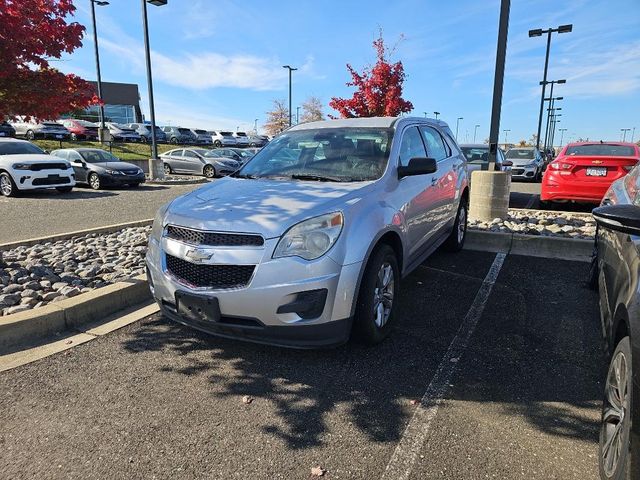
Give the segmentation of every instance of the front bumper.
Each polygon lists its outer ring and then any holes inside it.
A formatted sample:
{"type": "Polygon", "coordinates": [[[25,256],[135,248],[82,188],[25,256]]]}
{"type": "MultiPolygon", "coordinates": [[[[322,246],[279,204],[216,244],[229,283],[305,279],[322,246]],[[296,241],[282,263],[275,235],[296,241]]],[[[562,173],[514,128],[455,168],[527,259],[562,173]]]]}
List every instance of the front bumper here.
{"type": "Polygon", "coordinates": [[[184,259],[190,247],[180,242],[166,238],[159,240],[151,237],[146,259],[149,281],[154,297],[167,317],[211,334],[242,339],[274,345],[307,348],[338,345],[347,341],[350,333],[353,302],[355,298],[361,263],[342,266],[326,256],[310,262],[295,257],[274,259],[270,258],[279,239],[266,239],[264,247],[224,248],[207,247],[206,252],[212,252],[216,264],[255,264],[255,269],[252,278],[245,287],[232,289],[212,289],[191,287],[174,277],[166,268],[166,253],[184,259]],[[197,321],[180,315],[176,309],[176,292],[215,297],[220,305],[220,322],[197,321]],[[284,306],[296,301],[300,293],[326,289],[326,299],[321,314],[308,320],[293,312],[277,313],[284,306]]]}
{"type": "Polygon", "coordinates": [[[43,170],[37,171],[9,169],[8,171],[15,183],[18,190],[31,190],[64,187],[72,187],[76,184],[73,170],[43,170]]]}
{"type": "Polygon", "coordinates": [[[116,186],[145,183],[145,177],[144,173],[136,175],[99,175],[102,185],[107,186],[116,186]]]}
{"type": "Polygon", "coordinates": [[[536,167],[523,166],[525,167],[511,166],[511,173],[512,179],[518,179],[531,180],[535,179],[537,171],[536,167]]]}
{"type": "Polygon", "coordinates": [[[604,182],[591,181],[587,182],[583,181],[578,181],[563,177],[558,174],[551,174],[549,169],[544,177],[541,189],[540,201],[570,201],[600,204],[612,182],[611,180],[604,182]]]}
{"type": "Polygon", "coordinates": [[[70,133],[50,132],[35,131],[34,134],[34,138],[50,139],[61,140],[66,140],[70,139],[70,133]]]}

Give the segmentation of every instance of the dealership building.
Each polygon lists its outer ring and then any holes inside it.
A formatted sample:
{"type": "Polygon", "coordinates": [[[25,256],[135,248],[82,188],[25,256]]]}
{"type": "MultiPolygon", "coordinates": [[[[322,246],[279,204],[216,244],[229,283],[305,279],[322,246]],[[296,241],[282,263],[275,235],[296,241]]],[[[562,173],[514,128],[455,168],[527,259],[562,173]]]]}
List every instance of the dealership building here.
{"type": "MultiPolygon", "coordinates": [[[[125,124],[142,122],[143,118],[140,106],[140,96],[137,84],[106,82],[102,81],[102,99],[104,103],[104,109],[105,121],[125,124]]],[[[94,122],[99,122],[99,106],[90,106],[81,117],[94,122]]],[[[89,82],[94,86],[97,92],[97,82],[89,82]]]]}

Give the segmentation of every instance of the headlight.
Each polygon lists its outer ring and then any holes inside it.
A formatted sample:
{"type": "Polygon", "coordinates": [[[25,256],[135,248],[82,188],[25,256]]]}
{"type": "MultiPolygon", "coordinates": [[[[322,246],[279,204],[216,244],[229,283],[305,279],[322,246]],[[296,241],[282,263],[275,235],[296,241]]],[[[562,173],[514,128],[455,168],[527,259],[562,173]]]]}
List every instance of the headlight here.
{"type": "Polygon", "coordinates": [[[152,229],[150,236],[152,238],[154,238],[159,241],[162,236],[164,228],[163,221],[164,223],[164,217],[172,201],[170,201],[161,207],[156,214],[153,222],[152,229]]]}
{"type": "Polygon", "coordinates": [[[290,228],[283,236],[280,240],[273,255],[274,258],[293,256],[298,256],[307,260],[312,260],[318,258],[326,253],[336,242],[342,230],[344,221],[342,213],[338,212],[334,212],[309,219],[299,223],[290,228]]]}
{"type": "Polygon", "coordinates": [[[526,165],[525,164],[525,168],[533,168],[537,166],[536,162],[532,162],[526,165]]]}
{"type": "Polygon", "coordinates": [[[30,170],[31,166],[30,164],[17,163],[12,165],[12,168],[18,170],[30,170]]]}

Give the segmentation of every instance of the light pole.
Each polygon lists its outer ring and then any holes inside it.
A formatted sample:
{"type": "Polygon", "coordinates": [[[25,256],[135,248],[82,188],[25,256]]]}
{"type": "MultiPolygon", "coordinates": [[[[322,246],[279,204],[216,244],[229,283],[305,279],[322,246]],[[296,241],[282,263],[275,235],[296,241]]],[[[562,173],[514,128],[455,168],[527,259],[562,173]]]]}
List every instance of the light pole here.
{"type": "Polygon", "coordinates": [[[631,140],[632,144],[634,142],[635,134],[636,127],[633,127],[632,132],[631,140]]]}
{"type": "Polygon", "coordinates": [[[473,143],[476,143],[476,140],[477,130],[480,125],[478,124],[477,123],[474,127],[474,132],[473,143]]]}
{"type": "Polygon", "coordinates": [[[631,128],[623,128],[621,129],[620,129],[622,133],[622,141],[625,142],[626,140],[626,132],[631,131],[631,128]]]}
{"type": "Polygon", "coordinates": [[[563,145],[563,140],[564,132],[568,130],[567,128],[560,128],[559,131],[561,132],[560,145],[558,146],[562,147],[563,145]]]}
{"type": "Polygon", "coordinates": [[[296,109],[296,124],[300,123],[299,122],[299,111],[301,107],[299,106],[297,106],[296,109]]]}
{"type": "Polygon", "coordinates": [[[254,131],[256,135],[258,134],[257,127],[257,125],[258,119],[255,119],[254,122],[254,131]]]}
{"type": "Polygon", "coordinates": [[[463,117],[458,117],[456,121],[456,132],[455,136],[456,142],[458,137],[459,124],[460,120],[463,120],[463,117]]]}
{"type": "Polygon", "coordinates": [[[536,144],[536,148],[539,149],[540,143],[540,138],[542,122],[542,118],[544,106],[545,90],[547,82],[547,76],[551,39],[551,35],[553,32],[562,33],[568,33],[572,31],[572,24],[568,24],[566,25],[562,25],[556,28],[550,28],[545,30],[541,29],[535,29],[529,30],[529,37],[539,37],[546,33],[547,35],[547,40],[545,60],[542,84],[542,91],[540,104],[536,144]]]}
{"type": "Polygon", "coordinates": [[[555,101],[563,100],[563,96],[555,97],[548,98],[544,99],[549,102],[550,107],[547,110],[547,117],[545,131],[544,150],[546,150],[550,128],[550,115],[556,110],[561,110],[561,107],[555,108],[555,101]]]}
{"type": "Polygon", "coordinates": [[[510,132],[510,129],[504,129],[503,131],[505,135],[505,139],[504,144],[505,142],[505,146],[506,148],[507,140],[508,132],[510,132]]]}
{"type": "Polygon", "coordinates": [[[424,117],[427,118],[427,112],[426,111],[422,112],[424,113],[424,117]]]}
{"type": "Polygon", "coordinates": [[[100,99],[99,110],[99,120],[100,126],[99,137],[101,144],[103,141],[105,126],[104,111],[104,107],[102,104],[102,87],[99,54],[95,9],[95,5],[104,6],[109,5],[109,1],[90,0],[91,6],[92,22],[93,28],[95,57],[97,78],[97,94],[100,99]]]}
{"type": "Polygon", "coordinates": [[[141,0],[142,6],[143,23],[145,50],[145,55],[147,75],[148,90],[151,125],[152,157],[150,160],[150,172],[151,178],[161,178],[165,175],[162,169],[162,163],[158,159],[157,151],[156,128],[154,103],[152,77],[149,40],[147,10],[147,2],[155,6],[162,6],[167,4],[167,0],[141,0]]]}
{"type": "Polygon", "coordinates": [[[298,70],[296,69],[298,68],[294,68],[288,65],[285,65],[282,67],[288,69],[289,77],[289,127],[293,126],[292,125],[292,71],[298,70]]]}
{"type": "Polygon", "coordinates": [[[552,151],[554,151],[554,147],[555,131],[557,124],[561,122],[558,118],[559,117],[563,115],[561,114],[555,114],[554,112],[552,119],[552,125],[550,133],[550,144],[549,146],[551,147],[552,151]]]}
{"type": "Polygon", "coordinates": [[[439,114],[440,116],[440,112],[435,111],[433,112],[434,114],[437,121],[439,114]]]}

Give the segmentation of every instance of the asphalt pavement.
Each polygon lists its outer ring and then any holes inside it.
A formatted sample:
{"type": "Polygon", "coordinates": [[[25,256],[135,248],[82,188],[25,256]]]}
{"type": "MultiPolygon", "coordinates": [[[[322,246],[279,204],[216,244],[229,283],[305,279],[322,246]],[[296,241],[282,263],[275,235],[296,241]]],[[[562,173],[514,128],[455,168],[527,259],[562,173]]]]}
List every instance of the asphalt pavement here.
{"type": "Polygon", "coordinates": [[[124,478],[309,479],[312,467],[321,466],[329,479],[382,479],[394,459],[400,458],[398,479],[572,478],[584,480],[597,478],[597,435],[603,362],[599,348],[597,295],[584,286],[588,264],[513,256],[498,260],[494,254],[465,251],[458,254],[437,253],[403,282],[398,305],[399,322],[391,337],[380,345],[369,348],[352,343],[332,350],[296,351],[215,338],[172,323],[157,315],[67,351],[0,374],[0,470],[4,478],[124,478]],[[430,405],[439,407],[430,414],[418,415],[430,405]]]}
{"type": "Polygon", "coordinates": [[[186,193],[203,185],[143,185],[134,189],[126,187],[95,191],[88,188],[76,187],[71,193],[63,194],[53,190],[45,190],[26,193],[16,198],[8,198],[0,196],[0,243],[16,241],[85,229],[152,218],[160,206],[179,195],[186,193]]]}

